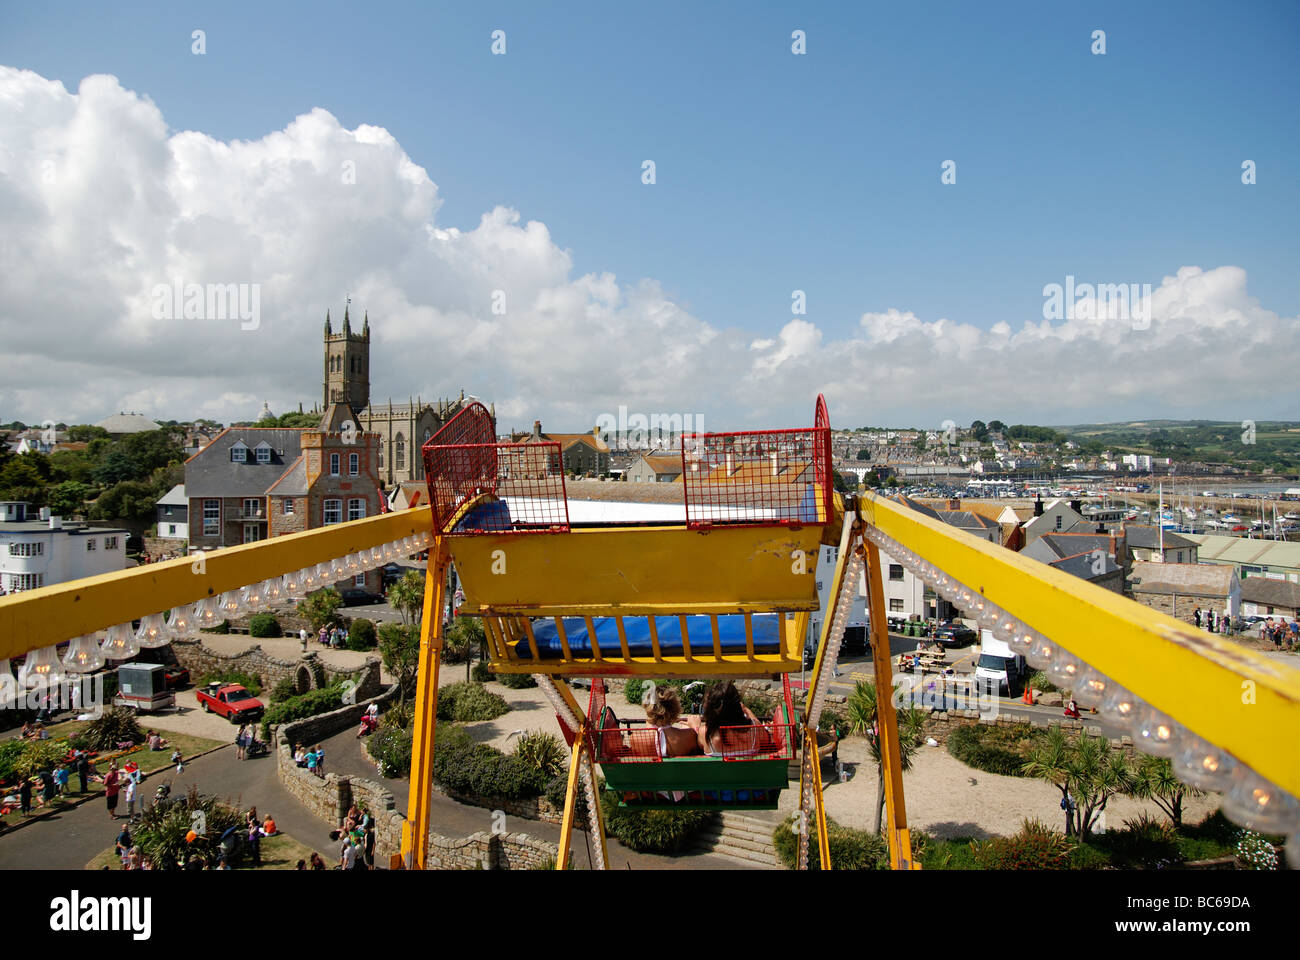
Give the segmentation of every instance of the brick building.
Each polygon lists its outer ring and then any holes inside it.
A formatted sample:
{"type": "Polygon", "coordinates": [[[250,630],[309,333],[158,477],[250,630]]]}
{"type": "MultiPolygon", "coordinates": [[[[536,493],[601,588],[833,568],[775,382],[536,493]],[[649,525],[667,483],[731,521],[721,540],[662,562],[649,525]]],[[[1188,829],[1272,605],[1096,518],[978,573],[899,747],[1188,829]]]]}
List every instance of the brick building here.
{"type": "MultiPolygon", "coordinates": [[[[360,432],[348,424],[353,412],[344,403],[331,403],[316,429],[230,427],[186,462],[185,492],[189,503],[189,542],[191,549],[215,549],[371,516],[380,512],[379,434],[360,432]]],[[[379,590],[381,571],[372,571],[338,586],[355,586],[379,590]]]]}

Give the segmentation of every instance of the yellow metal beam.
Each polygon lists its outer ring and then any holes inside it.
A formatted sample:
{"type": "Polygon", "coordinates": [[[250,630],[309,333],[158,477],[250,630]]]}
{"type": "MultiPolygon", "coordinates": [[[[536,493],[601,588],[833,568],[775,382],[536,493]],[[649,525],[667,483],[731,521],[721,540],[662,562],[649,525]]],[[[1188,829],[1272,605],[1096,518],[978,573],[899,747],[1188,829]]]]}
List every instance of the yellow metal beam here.
{"type": "Polygon", "coordinates": [[[872,495],[859,502],[864,520],[1123,687],[1293,795],[1300,795],[1300,755],[1294,748],[1294,731],[1300,728],[1300,671],[1082,580],[997,545],[991,544],[893,501],[872,495]]]}
{"type": "Polygon", "coordinates": [[[585,722],[580,725],[573,744],[565,798],[565,802],[556,866],[556,870],[565,870],[569,862],[572,831],[576,815],[576,802],[580,777],[579,773],[587,730],[585,722]]]}
{"type": "Polygon", "coordinates": [[[872,543],[865,544],[870,627],[876,688],[876,710],[881,759],[884,772],[885,811],[886,816],[885,833],[888,838],[892,869],[911,869],[914,865],[910,847],[910,834],[908,830],[896,712],[893,701],[892,667],[884,599],[883,578],[879,551],[872,543]]]}
{"type": "Polygon", "coordinates": [[[820,864],[821,870],[832,870],[833,866],[830,854],[828,830],[824,803],[823,786],[821,775],[821,759],[818,749],[816,731],[806,730],[804,748],[812,759],[810,764],[820,864]]]}
{"type": "Polygon", "coordinates": [[[426,572],[416,695],[407,818],[403,823],[402,856],[408,869],[425,869],[427,865],[433,766],[435,744],[439,668],[443,642],[442,627],[447,561],[443,538],[438,537],[431,551],[426,572]]]}
{"type": "Polygon", "coordinates": [[[11,657],[186,604],[416,534],[428,534],[431,521],[430,509],[424,506],[256,542],[63,583],[0,597],[0,659],[11,657]]]}

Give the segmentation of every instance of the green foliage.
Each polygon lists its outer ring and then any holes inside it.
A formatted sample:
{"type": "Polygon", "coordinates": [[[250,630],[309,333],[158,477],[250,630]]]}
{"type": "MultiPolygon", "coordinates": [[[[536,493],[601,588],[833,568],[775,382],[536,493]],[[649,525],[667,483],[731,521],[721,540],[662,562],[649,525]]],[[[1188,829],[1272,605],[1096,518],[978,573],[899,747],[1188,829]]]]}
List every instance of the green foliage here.
{"type": "Polygon", "coordinates": [[[445,789],[456,793],[472,795],[488,800],[496,799],[513,800],[527,799],[541,794],[546,784],[546,779],[538,769],[518,757],[507,755],[489,745],[474,742],[464,730],[439,723],[437,730],[433,773],[435,781],[445,789]]]}
{"type": "Polygon", "coordinates": [[[1156,803],[1169,818],[1174,828],[1182,827],[1183,803],[1187,799],[1203,796],[1203,791],[1183,783],[1175,774],[1170,759],[1143,755],[1137,760],[1134,771],[1134,781],[1129,794],[1139,799],[1149,799],[1156,803]]]}
{"type": "Polygon", "coordinates": [[[440,688],[438,694],[437,719],[464,722],[492,720],[510,711],[510,704],[499,695],[489,691],[480,683],[469,681],[449,684],[440,688]]]}
{"type": "Polygon", "coordinates": [[[409,726],[414,718],[414,704],[400,704],[389,709],[379,717],[381,726],[395,726],[401,728],[409,726]]]}
{"type": "Polygon", "coordinates": [[[16,775],[16,764],[23,752],[26,744],[23,740],[17,739],[0,741],[0,782],[10,782],[16,775]]]}
{"type": "Polygon", "coordinates": [[[691,810],[674,811],[664,810],[639,811],[619,806],[615,794],[601,789],[599,793],[607,832],[629,848],[638,852],[669,853],[680,851],[698,831],[711,821],[712,815],[709,811],[691,810]]]}
{"type": "Polygon", "coordinates": [[[90,519],[98,521],[121,521],[147,524],[156,519],[157,510],[156,501],[161,492],[144,480],[129,479],[114,483],[97,498],[89,509],[90,519]]]}
{"type": "Polygon", "coordinates": [[[400,703],[405,703],[407,697],[415,693],[420,643],[418,628],[412,625],[386,622],[378,627],[378,648],[384,668],[399,684],[400,703]]]}
{"type": "Polygon", "coordinates": [[[485,661],[479,661],[474,664],[471,673],[471,679],[477,682],[484,683],[488,682],[494,679],[494,675],[485,661]]]}
{"type": "Polygon", "coordinates": [[[1248,869],[1273,871],[1279,868],[1279,858],[1275,846],[1258,833],[1248,830],[1242,830],[1236,848],[1237,860],[1248,869]]]}
{"type": "Polygon", "coordinates": [[[376,626],[373,621],[363,618],[357,618],[351,623],[348,635],[347,648],[356,651],[367,651],[375,647],[377,640],[376,626]]]}
{"type": "Polygon", "coordinates": [[[271,692],[270,699],[273,703],[283,701],[289,699],[297,694],[295,683],[290,678],[283,678],[276,683],[271,692]]]}
{"type": "Polygon", "coordinates": [[[1032,688],[1040,693],[1059,692],[1059,689],[1050,682],[1043,671],[1034,671],[1026,681],[1026,685],[1032,688]]]}
{"type": "Polygon", "coordinates": [[[1008,776],[1026,776],[1023,769],[1033,745],[1043,735],[1026,722],[1009,725],[987,725],[983,724],[959,727],[952,731],[947,742],[947,749],[952,756],[971,767],[986,772],[1008,776]]]}
{"type": "Polygon", "coordinates": [[[413,746],[412,732],[395,725],[383,725],[371,736],[366,748],[380,769],[381,775],[387,778],[396,778],[404,775],[410,770],[413,746]]]}
{"type": "Polygon", "coordinates": [[[442,658],[443,663],[461,663],[469,659],[485,640],[485,632],[481,618],[457,616],[453,619],[444,639],[442,658]]]}
{"type": "Polygon", "coordinates": [[[1058,870],[1069,869],[1072,844],[1063,834],[1051,830],[1037,820],[1025,820],[1020,831],[1012,837],[998,837],[983,841],[976,841],[974,845],[974,859],[978,869],[1013,870],[1058,870]]]}
{"type": "Polygon", "coordinates": [[[263,738],[269,738],[269,727],[288,723],[337,709],[343,705],[343,685],[337,682],[328,686],[312,690],[286,699],[267,708],[262,721],[263,738]]]}
{"type": "Polygon", "coordinates": [[[1068,794],[1074,801],[1072,809],[1066,812],[1069,833],[1081,840],[1087,841],[1108,801],[1113,795],[1133,793],[1136,784],[1133,764],[1122,750],[1113,749],[1108,739],[1083,734],[1072,741],[1059,727],[1054,727],[1033,743],[1024,770],[1025,775],[1052,783],[1064,799],[1068,794]]]}
{"type": "Polygon", "coordinates": [[[61,762],[68,748],[63,741],[48,740],[29,741],[21,754],[14,763],[15,772],[21,777],[30,777],[43,770],[51,770],[61,762]]]}
{"type": "Polygon", "coordinates": [[[319,415],[308,413],[295,412],[282,413],[278,418],[274,416],[261,419],[254,425],[258,427],[305,428],[314,428],[319,426],[321,419],[319,415]]]}
{"type": "Polygon", "coordinates": [[[647,680],[639,677],[631,677],[626,680],[624,688],[624,695],[628,703],[639,705],[641,704],[647,680]]]}
{"type": "Polygon", "coordinates": [[[913,832],[912,837],[913,854],[925,870],[973,870],[978,869],[975,862],[974,844],[971,838],[941,839],[931,838],[921,832],[913,832]],[[918,835],[921,839],[921,843],[918,847],[918,835]]]}
{"type": "Polygon", "coordinates": [[[342,596],[333,586],[312,592],[297,605],[297,612],[309,621],[312,632],[318,633],[322,627],[339,624],[338,610],[342,607],[342,596]]]}
{"type": "Polygon", "coordinates": [[[113,750],[119,742],[131,741],[137,744],[144,743],[145,736],[134,711],[126,708],[117,708],[109,707],[97,718],[89,723],[82,733],[92,750],[99,751],[113,750]]]}
{"type": "MultiPolygon", "coordinates": [[[[888,846],[884,838],[875,832],[846,827],[827,817],[828,840],[832,867],[836,870],[888,870],[889,862],[888,846]]],[[[795,869],[799,836],[796,830],[797,822],[794,818],[783,820],[773,832],[773,843],[779,858],[788,869],[795,869]]],[[[821,869],[818,835],[815,820],[809,819],[809,869],[821,869]]]]}
{"type": "Polygon", "coordinates": [[[537,687],[537,682],[530,674],[503,674],[495,678],[501,685],[511,689],[525,689],[537,687]]]}
{"type": "MultiPolygon", "coordinates": [[[[199,794],[196,786],[191,786],[181,802],[164,805],[151,805],[145,808],[140,823],[133,833],[133,839],[143,855],[159,868],[169,857],[180,864],[193,857],[203,858],[209,865],[214,865],[220,852],[219,845],[222,834],[232,827],[242,827],[244,818],[238,809],[211,796],[199,794]],[[186,836],[197,824],[205,827],[192,843],[187,843],[186,836]]],[[[238,862],[238,854],[245,846],[240,843],[233,865],[238,862]]]]}
{"type": "Polygon", "coordinates": [[[1076,844],[1070,851],[1068,865],[1070,870],[1099,870],[1111,868],[1111,860],[1108,853],[1089,842],[1076,844]]]}
{"type": "Polygon", "coordinates": [[[419,622],[421,615],[426,577],[420,571],[408,570],[401,579],[392,584],[388,589],[386,596],[390,605],[399,611],[404,625],[409,626],[419,622]]]}
{"type": "Polygon", "coordinates": [[[1124,829],[1094,835],[1088,841],[1091,846],[1105,854],[1113,866],[1128,869],[1161,869],[1176,865],[1182,861],[1177,832],[1171,824],[1142,813],[1134,819],[1125,820],[1124,829]]]}
{"type": "Polygon", "coordinates": [[[284,635],[281,626],[275,615],[270,613],[258,613],[251,617],[249,623],[249,634],[253,637],[278,637],[284,635]]]}
{"type": "Polygon", "coordinates": [[[68,480],[49,487],[47,491],[47,503],[53,515],[69,517],[83,513],[86,501],[96,492],[96,488],[85,483],[74,480],[68,480]]]}
{"type": "Polygon", "coordinates": [[[1018,424],[1005,428],[1004,435],[1007,440],[1020,440],[1037,443],[1064,443],[1067,437],[1051,428],[1030,425],[1018,424]]]}
{"type": "Polygon", "coordinates": [[[239,671],[223,670],[209,673],[202,676],[197,683],[198,687],[204,687],[214,682],[225,684],[237,684],[243,686],[252,696],[259,697],[262,691],[262,679],[260,675],[250,675],[239,671]]]}
{"type": "Polygon", "coordinates": [[[519,737],[514,746],[513,756],[536,768],[548,779],[556,777],[566,770],[569,758],[569,751],[561,740],[553,734],[542,731],[529,731],[519,737]]]}
{"type": "Polygon", "coordinates": [[[229,620],[224,619],[211,627],[200,627],[200,632],[219,634],[230,634],[230,625],[229,620]]]}
{"type": "Polygon", "coordinates": [[[71,425],[67,432],[67,439],[71,442],[88,442],[97,438],[109,439],[111,435],[103,428],[96,425],[71,425]]]}

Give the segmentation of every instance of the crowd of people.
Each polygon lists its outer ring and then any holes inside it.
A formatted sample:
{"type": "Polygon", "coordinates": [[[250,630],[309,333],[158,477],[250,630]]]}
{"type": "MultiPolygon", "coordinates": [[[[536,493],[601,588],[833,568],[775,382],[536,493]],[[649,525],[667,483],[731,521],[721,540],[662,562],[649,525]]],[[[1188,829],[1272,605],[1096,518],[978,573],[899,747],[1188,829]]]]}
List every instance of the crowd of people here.
{"type": "Polygon", "coordinates": [[[1261,639],[1272,642],[1276,650],[1282,650],[1293,651],[1300,647],[1300,622],[1293,618],[1289,623],[1280,615],[1275,621],[1272,617],[1266,617],[1261,628],[1261,639]]]}

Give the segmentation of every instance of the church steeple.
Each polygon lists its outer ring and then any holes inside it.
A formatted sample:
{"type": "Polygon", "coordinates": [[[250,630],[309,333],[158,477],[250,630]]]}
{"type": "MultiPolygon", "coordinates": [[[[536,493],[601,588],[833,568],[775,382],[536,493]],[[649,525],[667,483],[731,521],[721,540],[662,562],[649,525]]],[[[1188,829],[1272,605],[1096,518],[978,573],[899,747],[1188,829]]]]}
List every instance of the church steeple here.
{"type": "Polygon", "coordinates": [[[365,339],[369,339],[370,332],[368,320],[368,309],[364,315],[364,319],[362,335],[365,339]]]}
{"type": "Polygon", "coordinates": [[[327,338],[332,334],[329,310],[327,310],[325,321],[324,333],[327,338]]]}
{"type": "Polygon", "coordinates": [[[349,310],[348,306],[345,306],[345,315],[343,328],[343,332],[346,336],[350,334],[349,310]]]}

